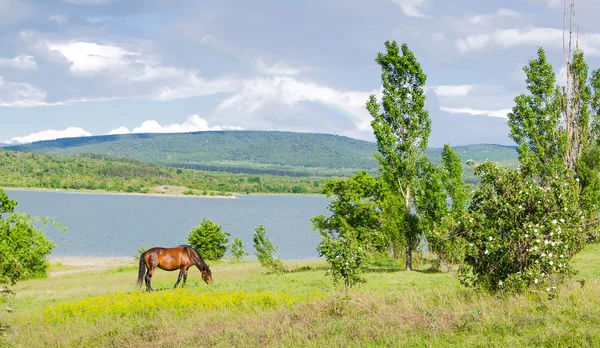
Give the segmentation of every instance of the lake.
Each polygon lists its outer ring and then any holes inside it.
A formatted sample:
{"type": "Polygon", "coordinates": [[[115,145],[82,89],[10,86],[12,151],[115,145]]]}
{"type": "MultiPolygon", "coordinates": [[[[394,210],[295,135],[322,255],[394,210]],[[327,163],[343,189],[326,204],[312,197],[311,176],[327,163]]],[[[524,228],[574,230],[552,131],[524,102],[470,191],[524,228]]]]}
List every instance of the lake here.
{"type": "Polygon", "coordinates": [[[187,243],[187,237],[193,228],[199,226],[204,217],[222,226],[223,230],[231,234],[230,241],[239,236],[246,245],[246,251],[252,256],[254,251],[252,240],[255,227],[261,224],[265,227],[267,235],[279,249],[276,255],[283,259],[304,259],[318,257],[316,247],[320,240],[319,232],[312,232],[312,225],[309,219],[320,214],[328,215],[327,206],[330,199],[323,196],[295,196],[257,195],[241,196],[235,199],[212,198],[93,194],[45,191],[25,191],[5,189],[9,197],[19,201],[16,211],[25,212],[32,216],[47,216],[59,221],[68,229],[64,233],[53,227],[43,227],[44,233],[58,245],[52,252],[52,256],[103,257],[119,257],[135,255],[141,246],[147,247],[160,246],[168,247],[187,243]]]}

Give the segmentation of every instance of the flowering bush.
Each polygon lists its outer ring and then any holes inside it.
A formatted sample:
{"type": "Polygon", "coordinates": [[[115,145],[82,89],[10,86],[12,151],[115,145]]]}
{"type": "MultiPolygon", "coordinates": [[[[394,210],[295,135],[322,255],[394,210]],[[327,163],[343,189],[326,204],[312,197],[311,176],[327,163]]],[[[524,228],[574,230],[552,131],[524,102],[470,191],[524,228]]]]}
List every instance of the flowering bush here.
{"type": "Polygon", "coordinates": [[[367,253],[359,243],[356,237],[356,231],[350,227],[346,221],[340,217],[340,233],[334,232],[330,230],[320,230],[322,241],[317,247],[320,256],[324,256],[331,267],[326,274],[333,276],[334,284],[342,281],[346,289],[364,281],[359,275],[360,268],[367,256],[367,253]]]}
{"type": "Polygon", "coordinates": [[[521,291],[532,287],[543,289],[551,294],[555,293],[557,285],[564,276],[573,273],[570,264],[571,257],[584,245],[586,219],[579,207],[579,186],[571,171],[565,170],[563,174],[548,181],[544,186],[524,177],[520,171],[502,168],[495,163],[487,162],[475,168],[476,174],[482,177],[482,182],[475,192],[468,212],[462,223],[465,231],[464,236],[467,244],[465,263],[460,271],[460,281],[467,285],[482,287],[492,291],[521,291]]]}

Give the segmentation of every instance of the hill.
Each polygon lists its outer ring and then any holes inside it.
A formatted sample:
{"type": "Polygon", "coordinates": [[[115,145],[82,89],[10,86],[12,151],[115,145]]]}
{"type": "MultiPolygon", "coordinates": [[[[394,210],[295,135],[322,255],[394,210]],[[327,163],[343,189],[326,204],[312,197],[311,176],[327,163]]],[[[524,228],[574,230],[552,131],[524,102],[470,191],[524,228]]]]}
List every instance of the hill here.
{"type": "Polygon", "coordinates": [[[100,190],[116,192],[197,195],[227,195],[232,192],[241,193],[321,193],[325,178],[292,177],[280,176],[219,173],[168,167],[133,159],[120,158],[108,155],[86,154],[67,156],[0,150],[0,187],[25,187],[55,189],[100,190]]]}
{"type": "MultiPolygon", "coordinates": [[[[379,165],[373,155],[377,151],[375,143],[346,137],[327,134],[301,133],[270,131],[208,131],[204,132],[168,134],[137,134],[113,135],[61,139],[8,147],[5,149],[61,155],[72,155],[85,153],[109,155],[140,160],[173,167],[232,173],[269,174],[291,176],[349,176],[364,168],[375,174],[379,165]]],[[[487,159],[509,166],[517,165],[515,147],[485,144],[479,145],[458,146],[454,148],[464,161],[472,159],[478,163],[487,159]]],[[[435,163],[439,163],[441,148],[429,148],[426,155],[435,163]]]]}

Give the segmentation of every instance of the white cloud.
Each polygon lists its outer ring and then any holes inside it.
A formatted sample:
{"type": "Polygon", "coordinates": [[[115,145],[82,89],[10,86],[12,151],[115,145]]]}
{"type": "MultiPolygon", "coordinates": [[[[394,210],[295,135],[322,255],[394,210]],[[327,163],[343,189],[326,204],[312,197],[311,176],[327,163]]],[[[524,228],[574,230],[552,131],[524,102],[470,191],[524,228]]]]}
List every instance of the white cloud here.
{"type": "MultiPolygon", "coordinates": [[[[538,27],[533,27],[526,29],[508,29],[498,30],[485,34],[473,34],[457,40],[456,45],[461,51],[466,52],[481,50],[492,47],[509,48],[522,45],[549,46],[562,49],[563,41],[563,30],[561,29],[538,27]]],[[[579,47],[585,51],[586,55],[591,56],[600,56],[600,33],[579,33],[579,47]]]]}
{"type": "Polygon", "coordinates": [[[440,110],[450,113],[457,114],[483,115],[485,116],[494,117],[507,118],[507,114],[512,111],[509,109],[495,110],[491,111],[487,110],[482,110],[467,108],[458,108],[440,107],[440,110]]]}
{"type": "Polygon", "coordinates": [[[38,68],[37,62],[33,56],[24,54],[21,54],[11,59],[4,59],[0,58],[0,66],[8,67],[23,70],[37,70],[38,68]]]}
{"type": "Polygon", "coordinates": [[[289,77],[276,77],[268,79],[258,78],[245,81],[243,88],[237,93],[220,103],[217,107],[217,111],[228,110],[234,110],[240,113],[251,114],[267,103],[280,103],[290,106],[303,101],[316,102],[332,106],[351,116],[358,129],[365,130],[370,128],[371,117],[366,110],[365,105],[370,94],[382,95],[379,90],[370,92],[350,91],[340,91],[310,82],[301,82],[289,77]]]}
{"type": "Polygon", "coordinates": [[[63,55],[71,64],[70,70],[75,73],[96,73],[108,69],[116,69],[125,67],[128,63],[125,57],[135,55],[135,53],[130,52],[121,47],[108,45],[102,45],[94,43],[78,41],[79,42],[53,43],[47,43],[48,47],[51,51],[56,51],[63,55]]]}
{"type": "MultiPolygon", "coordinates": [[[[226,76],[208,80],[200,76],[197,70],[179,68],[161,65],[158,58],[143,54],[133,49],[112,45],[105,45],[89,42],[80,41],[59,43],[45,42],[46,47],[52,51],[58,52],[70,62],[70,71],[81,77],[108,78],[111,85],[117,85],[125,89],[120,97],[124,99],[147,99],[164,101],[177,99],[211,95],[224,92],[233,92],[239,88],[240,84],[238,79],[226,76]]],[[[115,94],[111,96],[103,96],[99,98],[114,98],[115,94]]],[[[111,93],[118,93],[115,88],[111,93]]]]}
{"type": "Polygon", "coordinates": [[[107,133],[107,135],[123,134],[127,134],[131,132],[129,130],[127,127],[121,126],[120,128],[114,129],[107,133]]]}
{"type": "Polygon", "coordinates": [[[45,140],[52,140],[61,138],[82,137],[87,136],[91,136],[92,134],[79,127],[69,127],[64,130],[46,130],[35,133],[30,134],[22,137],[15,137],[4,143],[11,144],[22,144],[45,140]]]}
{"type": "Polygon", "coordinates": [[[477,85],[439,85],[431,87],[434,91],[438,97],[454,97],[467,96],[470,92],[477,85]]]}
{"type": "Polygon", "coordinates": [[[413,17],[425,17],[425,15],[421,12],[419,8],[424,6],[427,4],[427,0],[391,0],[400,6],[405,15],[413,17]]]}
{"type": "Polygon", "coordinates": [[[48,20],[53,21],[55,21],[57,24],[62,25],[66,24],[68,22],[69,18],[70,17],[58,14],[57,15],[53,15],[48,18],[48,20]]]}
{"type": "Polygon", "coordinates": [[[217,130],[241,130],[241,127],[229,126],[217,126],[209,127],[208,122],[197,114],[191,115],[182,123],[176,123],[163,126],[154,120],[146,120],[139,127],[135,127],[131,132],[126,127],[122,126],[109,132],[108,134],[146,133],[180,133],[204,131],[217,130]]]}

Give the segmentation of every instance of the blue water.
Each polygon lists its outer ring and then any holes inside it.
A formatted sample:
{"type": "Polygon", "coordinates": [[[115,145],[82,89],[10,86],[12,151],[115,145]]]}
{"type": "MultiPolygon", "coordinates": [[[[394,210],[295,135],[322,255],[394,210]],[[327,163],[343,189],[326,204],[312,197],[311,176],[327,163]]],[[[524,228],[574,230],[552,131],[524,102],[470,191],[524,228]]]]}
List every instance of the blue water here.
{"type": "Polygon", "coordinates": [[[198,226],[204,217],[222,226],[223,230],[231,234],[230,242],[237,236],[245,242],[247,253],[253,254],[252,238],[255,227],[261,224],[265,227],[267,235],[279,249],[277,255],[282,259],[302,259],[318,257],[316,247],[320,240],[319,234],[312,231],[312,225],[309,219],[320,214],[328,215],[327,206],[329,199],[321,196],[293,196],[259,195],[241,196],[235,199],[184,197],[168,197],[91,194],[60,192],[22,191],[6,189],[7,194],[20,202],[16,210],[25,212],[33,216],[47,216],[59,221],[68,229],[64,233],[53,227],[43,227],[44,233],[58,245],[52,252],[52,256],[105,257],[134,256],[141,246],[148,247],[159,246],[168,247],[187,243],[187,237],[193,228],[198,226]]]}

